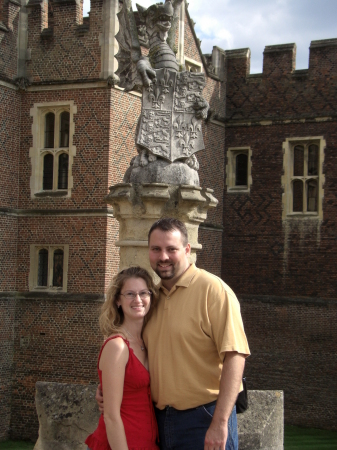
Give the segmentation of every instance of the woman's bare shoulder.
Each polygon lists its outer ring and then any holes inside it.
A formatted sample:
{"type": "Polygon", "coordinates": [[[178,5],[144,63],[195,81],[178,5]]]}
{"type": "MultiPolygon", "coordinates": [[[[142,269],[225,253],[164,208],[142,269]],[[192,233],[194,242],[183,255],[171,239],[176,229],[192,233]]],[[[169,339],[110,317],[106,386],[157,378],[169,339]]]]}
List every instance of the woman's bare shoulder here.
{"type": "Polygon", "coordinates": [[[109,364],[109,365],[118,361],[124,362],[126,364],[128,360],[129,356],[129,350],[127,345],[123,339],[120,335],[116,336],[116,337],[112,339],[108,338],[105,342],[101,355],[99,365],[100,369],[104,365],[109,364]]]}
{"type": "Polygon", "coordinates": [[[104,344],[104,348],[107,348],[119,350],[128,350],[128,347],[125,341],[125,337],[121,334],[119,333],[118,333],[110,335],[105,341],[104,344]]]}

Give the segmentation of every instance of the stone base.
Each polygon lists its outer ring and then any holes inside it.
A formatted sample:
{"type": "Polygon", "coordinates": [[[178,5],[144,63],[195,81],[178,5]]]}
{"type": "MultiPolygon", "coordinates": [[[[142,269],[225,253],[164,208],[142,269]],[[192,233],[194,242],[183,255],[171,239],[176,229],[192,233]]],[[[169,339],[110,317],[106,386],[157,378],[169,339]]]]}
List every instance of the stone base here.
{"type": "Polygon", "coordinates": [[[163,183],[175,185],[186,185],[199,186],[199,179],[198,172],[182,162],[177,161],[173,163],[168,162],[161,159],[158,159],[141,168],[140,166],[136,167],[131,166],[125,173],[123,182],[128,183],[133,183],[137,184],[148,183],[163,183]]]}
{"type": "Polygon", "coordinates": [[[239,446],[240,450],[283,450],[284,421],[283,418],[283,391],[273,391],[248,391],[248,395],[249,409],[244,413],[238,415],[239,446]]]}
{"type": "MultiPolygon", "coordinates": [[[[83,385],[36,382],[36,405],[39,421],[39,437],[33,450],[86,450],[85,439],[96,429],[100,414],[95,399],[96,385],[83,385]]],[[[248,391],[249,408],[245,413],[238,415],[239,445],[240,450],[283,450],[283,391],[248,391]]]]}

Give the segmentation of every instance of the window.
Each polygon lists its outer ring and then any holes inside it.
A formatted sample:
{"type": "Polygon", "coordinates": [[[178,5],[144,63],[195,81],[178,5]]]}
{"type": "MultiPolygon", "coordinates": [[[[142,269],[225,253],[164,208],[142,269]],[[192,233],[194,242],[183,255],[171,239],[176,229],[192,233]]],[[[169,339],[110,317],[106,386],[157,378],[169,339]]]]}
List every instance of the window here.
{"type": "Polygon", "coordinates": [[[30,259],[31,263],[30,267],[29,284],[29,290],[66,291],[67,289],[67,273],[68,267],[69,245],[31,245],[30,252],[30,259]]]}
{"type": "Polygon", "coordinates": [[[300,138],[288,139],[283,143],[284,157],[284,174],[282,178],[282,184],[284,189],[283,200],[283,217],[291,216],[322,217],[322,206],[324,177],[322,170],[324,155],[325,142],[321,136],[314,138],[300,138]]]}
{"type": "Polygon", "coordinates": [[[248,147],[240,147],[238,148],[229,148],[227,152],[226,178],[227,190],[229,192],[249,192],[252,184],[251,169],[251,149],[248,147]]]}
{"type": "Polygon", "coordinates": [[[185,56],[185,65],[186,71],[198,73],[202,72],[202,64],[196,61],[185,56]]]}
{"type": "Polygon", "coordinates": [[[77,111],[72,101],[67,103],[60,102],[41,104],[37,104],[32,108],[31,113],[33,117],[33,146],[30,150],[30,155],[32,162],[31,191],[32,197],[57,196],[70,196],[73,184],[73,180],[71,171],[72,167],[73,159],[76,153],[76,148],[72,144],[74,129],[73,116],[77,111]]]}

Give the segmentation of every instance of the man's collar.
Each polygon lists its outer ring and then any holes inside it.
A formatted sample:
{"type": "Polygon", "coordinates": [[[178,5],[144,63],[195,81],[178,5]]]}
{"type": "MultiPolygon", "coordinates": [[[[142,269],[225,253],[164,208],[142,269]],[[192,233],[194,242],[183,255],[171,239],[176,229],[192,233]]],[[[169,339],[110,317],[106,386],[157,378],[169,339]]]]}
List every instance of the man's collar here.
{"type": "MultiPolygon", "coordinates": [[[[176,283],[171,289],[171,290],[178,286],[183,287],[188,287],[191,281],[195,275],[197,270],[197,269],[194,263],[192,263],[188,268],[181,276],[176,283]]],[[[161,288],[167,291],[169,291],[162,284],[162,279],[158,285],[158,288],[161,289],[161,288]]]]}

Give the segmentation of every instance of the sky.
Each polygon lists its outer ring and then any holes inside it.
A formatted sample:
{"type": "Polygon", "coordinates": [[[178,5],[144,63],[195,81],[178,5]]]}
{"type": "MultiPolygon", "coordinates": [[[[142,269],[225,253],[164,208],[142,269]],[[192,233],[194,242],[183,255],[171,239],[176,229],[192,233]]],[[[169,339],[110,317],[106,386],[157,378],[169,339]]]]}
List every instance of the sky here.
{"type": "MultiPolygon", "coordinates": [[[[214,0],[210,2],[203,0],[190,0],[188,9],[191,17],[196,23],[195,28],[197,36],[202,41],[201,46],[203,53],[211,53],[214,45],[226,50],[250,47],[251,51],[251,73],[262,73],[263,50],[266,45],[271,45],[291,43],[297,43],[296,69],[307,69],[308,65],[310,41],[315,40],[337,38],[337,0],[214,0]]],[[[152,4],[156,0],[137,0],[139,4],[146,7],[152,4]]],[[[84,0],[84,16],[90,10],[90,0],[84,0]]],[[[135,8],[135,0],[132,5],[135,8]]]]}

